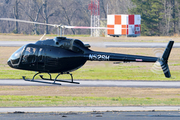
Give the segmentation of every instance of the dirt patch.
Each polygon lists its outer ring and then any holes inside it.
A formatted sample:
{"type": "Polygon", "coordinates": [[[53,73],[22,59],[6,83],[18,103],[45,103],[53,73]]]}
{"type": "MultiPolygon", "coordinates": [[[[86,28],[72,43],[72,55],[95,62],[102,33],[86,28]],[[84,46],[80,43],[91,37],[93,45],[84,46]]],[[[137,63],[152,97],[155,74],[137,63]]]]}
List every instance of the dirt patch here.
{"type": "Polygon", "coordinates": [[[84,96],[103,97],[135,97],[142,98],[146,97],[155,98],[180,98],[180,89],[166,89],[156,88],[158,89],[150,88],[130,88],[112,87],[68,87],[56,86],[58,87],[52,86],[1,86],[0,91],[0,95],[25,95],[32,96],[30,95],[37,96],[84,96]]]}
{"type": "Polygon", "coordinates": [[[10,69],[8,65],[7,66],[7,62],[9,58],[19,47],[0,47],[0,69],[3,69],[1,68],[6,69],[10,69]]]}
{"type": "MultiPolygon", "coordinates": [[[[164,36],[166,37],[160,37],[156,36],[148,37],[143,36],[137,37],[127,37],[123,36],[119,37],[84,37],[76,36],[72,36],[64,35],[69,38],[78,39],[83,41],[98,42],[167,42],[172,39],[173,40],[176,42],[180,42],[180,38],[178,37],[171,37],[173,36],[168,37],[164,36]]],[[[43,35],[31,35],[15,34],[2,34],[1,32],[0,37],[0,41],[36,41],[40,39],[43,35]]],[[[58,35],[46,35],[43,39],[49,38],[50,39],[51,39],[57,36],[58,35]]]]}

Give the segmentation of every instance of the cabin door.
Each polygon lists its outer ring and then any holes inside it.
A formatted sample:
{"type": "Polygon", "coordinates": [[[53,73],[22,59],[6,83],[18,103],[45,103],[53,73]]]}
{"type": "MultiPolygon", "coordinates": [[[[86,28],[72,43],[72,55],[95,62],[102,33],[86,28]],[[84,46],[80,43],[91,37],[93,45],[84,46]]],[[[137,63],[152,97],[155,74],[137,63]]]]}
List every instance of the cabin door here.
{"type": "Polygon", "coordinates": [[[38,54],[38,60],[37,65],[38,63],[38,70],[41,71],[39,72],[44,71],[45,67],[45,53],[43,48],[40,48],[38,54]]]}

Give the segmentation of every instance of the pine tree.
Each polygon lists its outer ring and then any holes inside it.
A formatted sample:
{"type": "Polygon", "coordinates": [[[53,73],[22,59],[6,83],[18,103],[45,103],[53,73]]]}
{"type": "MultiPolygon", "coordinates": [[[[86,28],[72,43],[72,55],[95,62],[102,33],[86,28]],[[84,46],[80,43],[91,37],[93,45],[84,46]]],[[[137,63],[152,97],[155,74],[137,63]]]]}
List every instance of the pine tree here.
{"type": "Polygon", "coordinates": [[[147,36],[159,35],[157,36],[161,35],[160,26],[161,26],[163,11],[164,7],[163,9],[163,5],[161,1],[162,0],[132,0],[132,2],[137,6],[134,8],[129,10],[130,13],[133,14],[140,14],[142,19],[141,24],[141,31],[142,35],[149,35],[147,36]]]}
{"type": "Polygon", "coordinates": [[[173,32],[175,35],[177,33],[177,29],[179,22],[178,10],[180,10],[180,5],[179,7],[180,0],[168,0],[171,2],[172,10],[172,14],[171,12],[172,19],[171,20],[173,23],[173,28],[172,26],[173,32]]]}

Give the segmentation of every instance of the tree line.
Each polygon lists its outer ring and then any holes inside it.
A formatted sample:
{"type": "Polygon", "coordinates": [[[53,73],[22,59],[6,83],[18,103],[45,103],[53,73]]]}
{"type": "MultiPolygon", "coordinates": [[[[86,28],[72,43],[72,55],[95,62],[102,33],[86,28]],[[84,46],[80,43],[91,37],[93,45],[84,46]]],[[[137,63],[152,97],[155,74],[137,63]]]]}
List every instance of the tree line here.
{"type": "Polygon", "coordinates": [[[133,3],[136,7],[133,8],[128,11],[132,14],[140,14],[142,18],[141,23],[142,21],[141,31],[143,35],[152,36],[156,35],[157,36],[169,36],[179,34],[180,30],[180,18],[179,20],[180,14],[180,0],[132,0],[133,3]]]}
{"type": "MultiPolygon", "coordinates": [[[[88,4],[90,4],[92,0],[0,0],[0,18],[12,18],[30,21],[37,22],[53,24],[59,24],[73,26],[90,26],[91,20],[90,22],[91,13],[88,9],[88,4]]],[[[180,0],[100,0],[100,17],[102,21],[107,19],[107,14],[140,14],[142,18],[141,21],[142,25],[141,30],[142,35],[151,36],[168,36],[176,34],[179,34],[180,22],[179,16],[180,6],[180,0]]],[[[0,21],[0,33],[11,33],[36,34],[45,34],[43,33],[52,34],[57,34],[57,28],[45,26],[34,24],[20,23],[16,22],[4,21],[0,21]]],[[[72,29],[65,29],[64,34],[90,34],[90,30],[72,29]]]]}

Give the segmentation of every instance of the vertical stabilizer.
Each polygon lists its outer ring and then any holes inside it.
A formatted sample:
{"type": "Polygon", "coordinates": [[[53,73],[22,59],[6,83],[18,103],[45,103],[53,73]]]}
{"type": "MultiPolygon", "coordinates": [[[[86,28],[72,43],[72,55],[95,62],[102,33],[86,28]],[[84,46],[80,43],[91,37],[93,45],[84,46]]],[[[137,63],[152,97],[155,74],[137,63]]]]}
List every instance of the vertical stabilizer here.
{"type": "Polygon", "coordinates": [[[169,42],[163,54],[161,59],[159,61],[161,65],[161,67],[164,73],[165,77],[170,78],[171,76],[168,64],[168,59],[172,48],[174,43],[174,41],[169,41],[169,42]]]}

